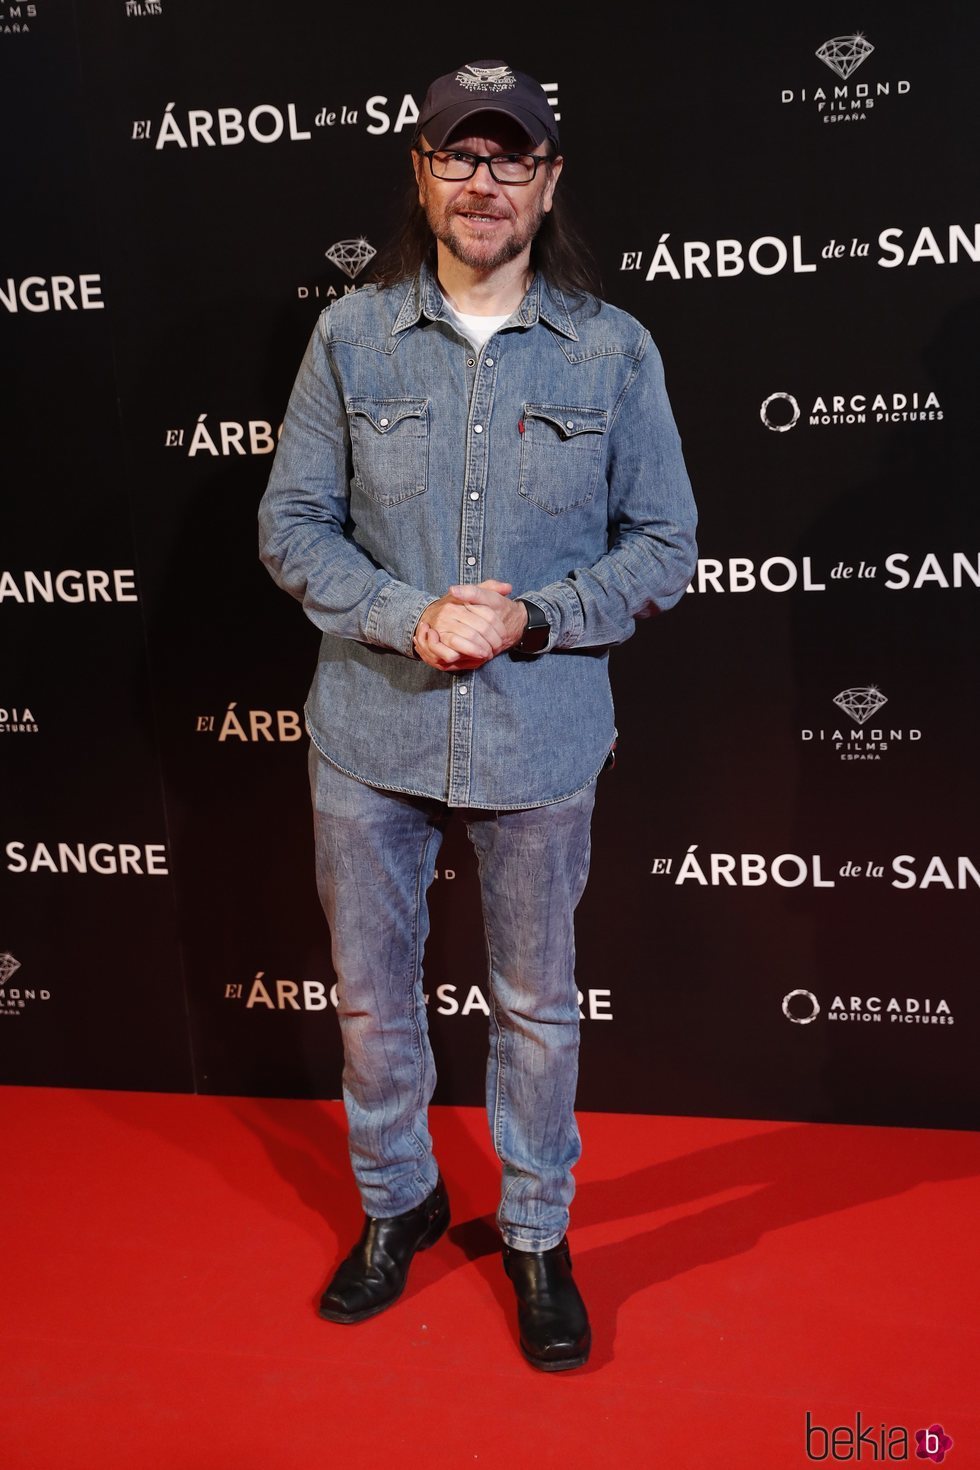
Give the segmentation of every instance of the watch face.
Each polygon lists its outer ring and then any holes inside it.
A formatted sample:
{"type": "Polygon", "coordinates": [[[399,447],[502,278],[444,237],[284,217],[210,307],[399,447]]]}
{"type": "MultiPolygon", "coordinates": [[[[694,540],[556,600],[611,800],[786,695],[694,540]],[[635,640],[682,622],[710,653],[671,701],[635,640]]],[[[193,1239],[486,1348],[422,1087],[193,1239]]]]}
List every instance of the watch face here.
{"type": "Polygon", "coordinates": [[[530,652],[538,652],[544,649],[549,639],[549,631],[548,624],[527,629],[521,642],[522,650],[530,652]]]}
{"type": "Polygon", "coordinates": [[[520,654],[541,652],[547,645],[550,635],[550,628],[544,611],[536,605],[521,598],[528,615],[528,622],[520,642],[514,646],[513,652],[520,654]]]}
{"type": "Polygon", "coordinates": [[[547,645],[550,634],[549,625],[545,622],[540,624],[530,625],[526,628],[519,645],[520,651],[531,652],[539,652],[547,645]]]}

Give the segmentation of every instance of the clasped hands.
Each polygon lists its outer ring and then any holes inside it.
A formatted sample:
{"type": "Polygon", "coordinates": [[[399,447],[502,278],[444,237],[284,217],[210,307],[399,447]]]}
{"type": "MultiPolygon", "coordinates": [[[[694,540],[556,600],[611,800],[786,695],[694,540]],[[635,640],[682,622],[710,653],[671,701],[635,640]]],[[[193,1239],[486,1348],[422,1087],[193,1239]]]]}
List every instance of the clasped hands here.
{"type": "Polygon", "coordinates": [[[511,598],[512,584],[491,579],[475,584],[452,585],[445,595],[429,604],[419,619],[413,642],[420,659],[433,668],[454,672],[475,669],[520,641],[527,625],[527,613],[523,604],[511,598]]]}

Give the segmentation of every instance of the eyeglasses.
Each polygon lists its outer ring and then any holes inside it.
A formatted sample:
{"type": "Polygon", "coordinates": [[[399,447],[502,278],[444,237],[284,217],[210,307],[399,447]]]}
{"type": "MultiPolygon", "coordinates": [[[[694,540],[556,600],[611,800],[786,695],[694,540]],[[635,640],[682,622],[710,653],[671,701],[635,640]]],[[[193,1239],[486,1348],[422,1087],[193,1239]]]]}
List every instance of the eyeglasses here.
{"type": "Polygon", "coordinates": [[[420,155],[428,160],[431,172],[435,178],[452,181],[461,181],[472,177],[481,163],[486,164],[491,176],[496,182],[509,185],[526,185],[534,180],[539,164],[552,162],[550,157],[533,154],[515,153],[503,153],[491,156],[452,150],[417,149],[420,155]]]}

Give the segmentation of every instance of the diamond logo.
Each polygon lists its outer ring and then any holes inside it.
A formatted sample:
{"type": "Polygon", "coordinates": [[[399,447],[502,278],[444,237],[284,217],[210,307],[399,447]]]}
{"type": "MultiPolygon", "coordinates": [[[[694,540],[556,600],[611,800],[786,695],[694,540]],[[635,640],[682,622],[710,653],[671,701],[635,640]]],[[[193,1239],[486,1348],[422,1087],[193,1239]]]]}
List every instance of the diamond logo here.
{"type": "Polygon", "coordinates": [[[353,281],[377,254],[375,249],[364,238],[337,241],[325,253],[328,259],[348,276],[353,281]]]}
{"type": "Polygon", "coordinates": [[[5,986],[7,982],[11,977],[20,967],[20,963],[13,955],[8,952],[2,952],[0,955],[0,987],[5,986]]]}
{"type": "Polygon", "coordinates": [[[845,80],[871,55],[875,48],[860,32],[849,36],[842,36],[829,39],[818,48],[815,54],[823,62],[845,80]]]}
{"type": "Polygon", "coordinates": [[[847,714],[855,723],[862,725],[873,715],[887,703],[887,698],[874,686],[848,688],[835,696],[833,702],[847,714]]]}

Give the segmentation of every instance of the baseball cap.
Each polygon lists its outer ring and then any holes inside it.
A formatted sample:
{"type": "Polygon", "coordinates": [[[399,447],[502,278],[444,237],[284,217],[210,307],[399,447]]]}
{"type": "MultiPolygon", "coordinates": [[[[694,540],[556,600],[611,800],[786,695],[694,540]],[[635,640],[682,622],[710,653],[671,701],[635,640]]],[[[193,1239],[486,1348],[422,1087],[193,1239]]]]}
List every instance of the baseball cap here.
{"type": "Polygon", "coordinates": [[[559,141],[554,111],[542,86],[530,76],[499,60],[483,60],[465,64],[433,81],[427,91],[416,127],[415,138],[423,134],[433,148],[441,148],[459,124],[471,116],[487,112],[500,113],[517,122],[524,130],[535,147],[548,138],[557,153],[559,141]]]}

